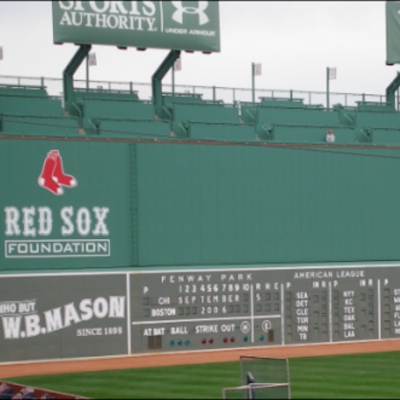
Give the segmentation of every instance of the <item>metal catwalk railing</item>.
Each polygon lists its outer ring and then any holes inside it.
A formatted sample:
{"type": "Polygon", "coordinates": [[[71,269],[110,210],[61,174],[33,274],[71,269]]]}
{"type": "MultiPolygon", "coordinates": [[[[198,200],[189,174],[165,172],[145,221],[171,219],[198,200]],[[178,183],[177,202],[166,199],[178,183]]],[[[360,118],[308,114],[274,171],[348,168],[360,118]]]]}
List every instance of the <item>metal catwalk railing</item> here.
{"type": "MultiPolygon", "coordinates": [[[[175,84],[173,92],[180,93],[200,94],[204,100],[221,100],[225,103],[230,104],[237,102],[251,102],[252,98],[252,90],[249,88],[239,88],[215,86],[208,86],[175,84]]],[[[126,93],[137,92],[141,100],[150,100],[152,91],[150,83],[135,82],[105,81],[91,80],[87,83],[90,91],[100,91],[118,93],[126,93]]],[[[50,96],[62,96],[63,83],[61,78],[36,77],[16,76],[0,75],[0,85],[45,87],[50,96]]],[[[302,98],[305,104],[320,104],[326,107],[326,92],[322,91],[290,90],[278,89],[256,89],[254,94],[258,102],[260,97],[302,98]]],[[[386,101],[385,95],[361,93],[330,92],[330,106],[340,103],[345,106],[351,107],[356,106],[359,101],[382,103],[386,101]]],[[[76,79],[73,86],[77,89],[87,89],[87,84],[86,80],[76,79]]],[[[172,85],[169,83],[163,83],[163,90],[166,92],[172,92],[172,85]]],[[[396,109],[399,110],[399,92],[396,93],[396,109]]]]}

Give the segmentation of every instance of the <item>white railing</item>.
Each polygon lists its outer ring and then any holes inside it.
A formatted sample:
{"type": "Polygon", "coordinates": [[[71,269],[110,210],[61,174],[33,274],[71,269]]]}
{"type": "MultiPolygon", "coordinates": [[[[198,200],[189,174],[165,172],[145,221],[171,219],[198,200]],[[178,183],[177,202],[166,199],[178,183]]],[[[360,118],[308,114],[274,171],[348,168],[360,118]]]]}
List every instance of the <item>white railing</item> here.
{"type": "MultiPolygon", "coordinates": [[[[252,98],[252,92],[250,88],[238,88],[214,86],[184,85],[179,84],[175,84],[174,91],[178,93],[193,93],[202,94],[203,100],[222,100],[228,104],[232,104],[236,102],[251,102],[252,98]]],[[[152,95],[151,83],[108,81],[103,81],[91,80],[88,84],[90,90],[101,90],[107,92],[115,92],[128,93],[133,91],[138,93],[140,99],[145,100],[150,100],[152,95]]],[[[62,96],[63,86],[63,82],[61,78],[36,77],[10,76],[0,75],[0,85],[37,86],[45,87],[49,95],[54,96],[62,96]]],[[[278,89],[256,89],[255,94],[257,101],[260,97],[297,98],[302,98],[305,104],[320,104],[326,107],[326,92],[321,91],[288,90],[278,89]]],[[[352,107],[357,105],[356,102],[361,101],[384,103],[386,100],[385,95],[335,92],[330,92],[330,106],[339,103],[345,106],[352,107]]],[[[74,80],[74,88],[86,89],[87,85],[86,80],[74,80]]],[[[168,92],[172,92],[172,85],[169,83],[163,83],[163,91],[168,92]]],[[[399,111],[399,92],[396,95],[396,107],[399,111]]]]}

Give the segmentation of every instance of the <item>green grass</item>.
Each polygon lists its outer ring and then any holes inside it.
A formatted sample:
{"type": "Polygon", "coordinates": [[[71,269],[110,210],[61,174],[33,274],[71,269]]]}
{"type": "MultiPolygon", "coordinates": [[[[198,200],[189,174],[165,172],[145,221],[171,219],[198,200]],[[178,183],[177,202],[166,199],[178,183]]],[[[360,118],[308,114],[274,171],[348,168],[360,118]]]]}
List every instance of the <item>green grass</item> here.
{"type": "MultiPolygon", "coordinates": [[[[240,371],[239,362],[123,370],[79,373],[71,374],[24,377],[5,379],[13,382],[95,398],[221,398],[222,388],[240,386],[240,371]]],[[[400,376],[400,352],[380,353],[289,359],[292,398],[400,398],[400,388],[398,384],[400,376]]]]}

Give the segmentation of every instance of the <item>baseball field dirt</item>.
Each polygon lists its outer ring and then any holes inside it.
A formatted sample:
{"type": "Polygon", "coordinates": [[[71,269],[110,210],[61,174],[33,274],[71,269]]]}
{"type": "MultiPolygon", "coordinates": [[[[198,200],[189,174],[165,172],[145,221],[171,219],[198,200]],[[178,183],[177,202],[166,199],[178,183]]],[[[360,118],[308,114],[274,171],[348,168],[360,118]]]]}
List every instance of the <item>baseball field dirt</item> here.
{"type": "Polygon", "coordinates": [[[247,349],[219,351],[209,351],[167,354],[154,354],[148,355],[79,360],[42,362],[0,365],[0,379],[21,376],[57,374],[91,371],[112,370],[138,368],[179,365],[212,363],[221,362],[238,361],[240,355],[251,355],[284,358],[290,358],[362,353],[400,351],[400,340],[385,340],[383,341],[312,345],[269,347],[247,349]]]}

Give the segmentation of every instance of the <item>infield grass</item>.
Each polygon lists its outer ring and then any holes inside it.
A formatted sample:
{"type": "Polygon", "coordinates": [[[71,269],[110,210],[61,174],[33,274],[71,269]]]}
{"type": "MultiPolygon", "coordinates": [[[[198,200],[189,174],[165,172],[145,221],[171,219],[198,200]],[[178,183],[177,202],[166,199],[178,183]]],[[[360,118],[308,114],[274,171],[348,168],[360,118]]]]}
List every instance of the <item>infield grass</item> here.
{"type": "MultiPolygon", "coordinates": [[[[222,398],[222,388],[240,386],[240,366],[237,362],[137,369],[79,373],[60,375],[35,376],[4,379],[12,382],[65,392],[92,398],[166,398],[222,398]]],[[[400,352],[377,353],[335,356],[296,358],[289,360],[292,398],[296,399],[307,398],[400,398],[400,352]]]]}

